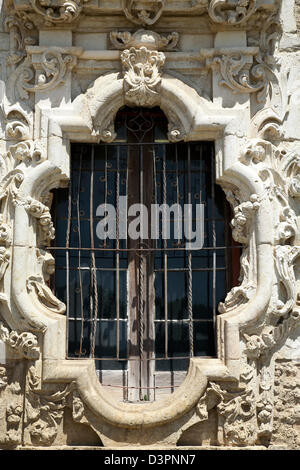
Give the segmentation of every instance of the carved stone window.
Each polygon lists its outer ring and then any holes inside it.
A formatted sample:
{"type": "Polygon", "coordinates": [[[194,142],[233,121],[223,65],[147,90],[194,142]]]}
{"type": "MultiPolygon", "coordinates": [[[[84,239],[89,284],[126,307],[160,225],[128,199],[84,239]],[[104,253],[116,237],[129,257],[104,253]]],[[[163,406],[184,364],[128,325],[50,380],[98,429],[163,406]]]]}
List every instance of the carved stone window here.
{"type": "MultiPolygon", "coordinates": [[[[165,393],[172,392],[184,380],[190,357],[198,356],[216,357],[215,325],[218,305],[231,287],[237,283],[238,246],[233,247],[229,223],[230,210],[223,191],[215,182],[214,146],[212,142],[172,143],[168,141],[168,123],[160,109],[125,108],[118,112],[115,123],[117,138],[110,144],[73,144],[72,149],[70,187],[57,192],[55,210],[57,247],[53,249],[56,259],[56,295],[66,303],[68,316],[68,358],[95,358],[99,377],[103,385],[110,387],[117,397],[126,401],[155,400],[165,393]],[[120,233],[120,222],[124,209],[119,201],[125,196],[128,208],[134,204],[143,204],[148,210],[148,236],[151,232],[151,204],[178,204],[184,211],[184,204],[191,204],[196,218],[196,204],[204,204],[204,243],[202,249],[185,250],[184,232],[182,239],[178,240],[175,231],[180,221],[177,214],[170,212],[170,239],[162,239],[162,221],[158,238],[123,239],[120,233]],[[101,240],[96,235],[97,225],[101,219],[97,213],[99,204],[112,204],[116,209],[116,236],[101,240]]],[[[129,225],[140,212],[128,218],[129,225]]]]}

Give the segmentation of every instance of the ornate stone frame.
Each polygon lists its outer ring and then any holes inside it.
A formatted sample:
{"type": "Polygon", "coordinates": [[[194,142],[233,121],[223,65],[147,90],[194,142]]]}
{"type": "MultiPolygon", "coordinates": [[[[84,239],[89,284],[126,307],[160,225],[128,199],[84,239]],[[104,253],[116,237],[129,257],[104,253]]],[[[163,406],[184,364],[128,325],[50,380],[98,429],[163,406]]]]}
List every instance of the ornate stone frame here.
{"type": "Polygon", "coordinates": [[[69,177],[69,141],[96,142],[103,135],[113,134],[111,117],[127,102],[123,79],[116,72],[99,77],[85,94],[78,96],[70,107],[63,109],[41,110],[40,120],[43,124],[42,129],[47,129],[48,134],[39,136],[47,143],[48,159],[29,170],[18,188],[18,200],[15,209],[11,294],[18,311],[5,318],[11,328],[20,328],[20,316],[23,330],[35,332],[40,338],[43,354],[41,368],[41,381],[49,383],[76,382],[76,387],[83,402],[94,415],[115,427],[131,428],[160,426],[179,419],[196,405],[206,390],[207,382],[213,380],[239,380],[241,369],[240,331],[256,323],[265,312],[270,300],[272,287],[272,227],[270,201],[264,197],[264,187],[253,170],[239,161],[238,157],[243,147],[249,119],[247,111],[220,108],[202,98],[190,87],[169,75],[162,75],[160,90],[155,104],[160,106],[169,119],[171,131],[185,140],[214,140],[216,147],[218,182],[228,189],[241,188],[246,201],[255,194],[259,204],[253,221],[258,282],[256,292],[250,301],[218,317],[218,359],[192,358],[186,379],[176,392],[168,397],[155,403],[139,405],[115,403],[99,383],[93,360],[65,360],[65,347],[66,319],[40,303],[27,288],[28,277],[32,270],[32,252],[33,243],[32,217],[38,217],[30,211],[24,202],[30,200],[40,201],[43,195],[69,177]]]}

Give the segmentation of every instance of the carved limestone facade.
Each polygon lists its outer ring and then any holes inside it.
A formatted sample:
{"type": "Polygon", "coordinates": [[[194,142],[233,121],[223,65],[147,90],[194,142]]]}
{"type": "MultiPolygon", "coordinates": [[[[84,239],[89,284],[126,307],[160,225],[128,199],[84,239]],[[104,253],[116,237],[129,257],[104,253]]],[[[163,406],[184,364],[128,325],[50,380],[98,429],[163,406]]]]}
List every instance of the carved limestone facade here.
{"type": "Polygon", "coordinates": [[[0,448],[78,445],[112,446],[175,445],[299,448],[300,444],[300,152],[299,106],[300,39],[296,24],[300,3],[293,0],[113,0],[106,2],[99,0],[3,0],[1,11],[0,56],[0,341],[0,448]],[[117,111],[124,105],[162,108],[168,120],[168,137],[171,142],[211,140],[215,142],[217,183],[221,185],[233,209],[232,230],[234,239],[242,245],[240,284],[232,289],[219,307],[217,327],[218,357],[214,359],[192,358],[184,381],[177,391],[153,403],[136,404],[117,402],[98,381],[93,360],[66,360],[66,327],[65,306],[52,292],[47,282],[54,271],[53,259],[47,248],[55,235],[50,209],[52,188],[65,187],[70,175],[70,142],[113,142],[116,136],[114,122],[117,111]]]}

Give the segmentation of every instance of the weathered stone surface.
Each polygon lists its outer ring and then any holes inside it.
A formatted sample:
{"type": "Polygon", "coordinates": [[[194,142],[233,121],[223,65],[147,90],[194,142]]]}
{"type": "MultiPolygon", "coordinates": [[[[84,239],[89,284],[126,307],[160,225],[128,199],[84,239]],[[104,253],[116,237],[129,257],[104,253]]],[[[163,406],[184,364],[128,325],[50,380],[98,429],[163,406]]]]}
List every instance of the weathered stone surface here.
{"type": "Polygon", "coordinates": [[[226,0],[129,2],[117,0],[97,5],[84,0],[55,2],[9,0],[1,9],[3,28],[0,33],[0,344],[0,448],[71,448],[90,445],[94,449],[154,445],[158,448],[188,447],[233,449],[300,448],[299,396],[300,260],[299,206],[300,184],[299,36],[300,0],[230,2],[226,0]],[[69,142],[113,142],[116,136],[114,122],[117,111],[125,104],[150,107],[160,106],[168,120],[169,142],[215,140],[217,161],[216,177],[233,209],[232,230],[234,239],[242,245],[240,285],[233,288],[220,306],[217,326],[218,359],[192,358],[187,376],[178,390],[154,403],[132,404],[118,402],[99,382],[92,360],[65,360],[66,321],[64,304],[52,294],[48,282],[54,270],[53,258],[46,248],[56,236],[50,210],[52,189],[66,184],[70,174],[69,142]]]}

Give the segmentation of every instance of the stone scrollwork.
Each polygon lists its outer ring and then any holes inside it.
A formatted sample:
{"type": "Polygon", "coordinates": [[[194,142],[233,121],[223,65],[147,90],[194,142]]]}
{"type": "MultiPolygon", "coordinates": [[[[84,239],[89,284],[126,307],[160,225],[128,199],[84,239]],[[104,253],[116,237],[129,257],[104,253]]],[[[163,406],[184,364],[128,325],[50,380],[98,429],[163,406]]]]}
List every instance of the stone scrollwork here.
{"type": "Polygon", "coordinates": [[[224,387],[217,383],[213,382],[209,383],[205,394],[201,399],[198,405],[198,412],[204,420],[208,418],[208,410],[216,407],[219,419],[219,423],[222,427],[223,435],[219,437],[219,445],[241,446],[254,445],[257,440],[257,410],[253,385],[253,369],[247,365],[247,371],[241,377],[241,381],[236,384],[230,384],[224,387]]]}
{"type": "Polygon", "coordinates": [[[232,25],[237,25],[242,23],[248,20],[251,15],[255,12],[258,7],[258,3],[257,0],[239,0],[235,1],[229,0],[211,0],[209,5],[208,12],[211,19],[216,23],[232,25]]]}
{"type": "Polygon", "coordinates": [[[52,47],[42,51],[39,64],[34,64],[37,71],[37,78],[36,83],[31,83],[34,80],[35,74],[30,53],[26,58],[22,64],[18,67],[14,73],[13,79],[15,83],[15,87],[21,99],[26,100],[29,98],[29,93],[41,92],[50,90],[54,88],[65,80],[66,73],[72,69],[76,62],[76,57],[69,53],[65,53],[60,49],[62,48],[52,47]]]}
{"type": "Polygon", "coordinates": [[[83,4],[89,0],[63,0],[62,2],[56,3],[50,0],[30,0],[30,3],[35,12],[43,17],[46,25],[52,25],[66,23],[71,23],[78,17],[82,10],[83,4]]]}
{"type": "Polygon", "coordinates": [[[5,367],[0,366],[0,392],[6,388],[8,384],[8,380],[7,376],[6,369],[5,367]]]}
{"type": "Polygon", "coordinates": [[[257,55],[258,50],[249,51],[231,52],[229,53],[224,50],[219,56],[217,52],[214,57],[208,57],[206,60],[206,65],[210,67],[218,68],[222,77],[218,84],[221,86],[225,86],[230,89],[233,93],[240,93],[251,94],[255,92],[258,103],[262,101],[265,95],[268,84],[264,65],[257,55]],[[256,63],[253,63],[253,57],[255,54],[256,63]]]}
{"type": "Polygon", "coordinates": [[[121,55],[121,57],[124,73],[124,81],[125,97],[128,104],[136,106],[144,106],[151,107],[157,105],[159,98],[159,93],[161,81],[161,72],[165,59],[164,53],[150,50],[145,47],[142,47],[138,49],[132,47],[128,50],[124,50],[121,55]]]}
{"type": "Polygon", "coordinates": [[[252,194],[249,199],[249,201],[243,202],[234,208],[234,217],[231,222],[233,238],[238,242],[243,243],[247,243],[249,239],[249,224],[255,213],[258,209],[260,205],[259,196],[258,198],[257,194],[252,194]]]}
{"type": "Polygon", "coordinates": [[[67,403],[67,399],[74,389],[74,384],[72,383],[59,390],[53,392],[45,390],[38,390],[36,386],[35,370],[30,370],[29,373],[28,387],[26,392],[25,421],[25,428],[26,432],[30,437],[31,444],[35,445],[48,446],[54,442],[57,436],[59,426],[63,418],[65,408],[67,403]]]}

